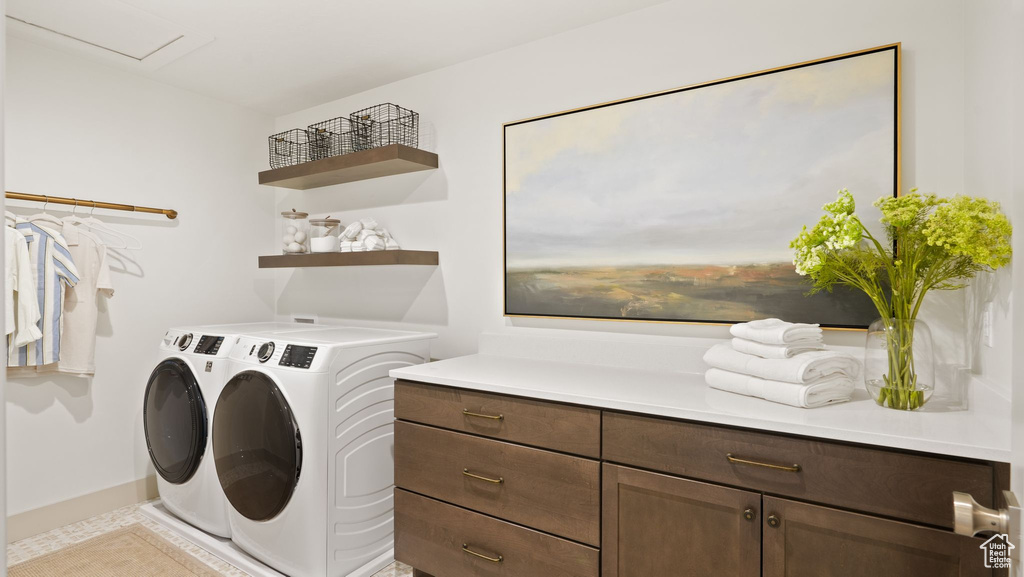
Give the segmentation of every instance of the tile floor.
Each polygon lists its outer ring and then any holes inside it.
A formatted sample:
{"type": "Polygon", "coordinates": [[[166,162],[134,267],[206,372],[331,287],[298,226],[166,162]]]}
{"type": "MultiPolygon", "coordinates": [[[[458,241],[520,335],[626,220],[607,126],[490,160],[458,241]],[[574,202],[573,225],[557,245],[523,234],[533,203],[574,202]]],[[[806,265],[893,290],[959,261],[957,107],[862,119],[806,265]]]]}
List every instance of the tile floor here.
{"type": "MultiPolygon", "coordinates": [[[[145,516],[138,509],[139,505],[133,505],[9,544],[7,548],[7,565],[11,566],[47,553],[55,551],[131,524],[138,523],[153,531],[171,543],[186,551],[221,574],[230,577],[250,577],[248,574],[220,559],[211,553],[193,544],[145,516]]],[[[411,569],[398,562],[377,573],[374,577],[411,577],[411,569]]]]}

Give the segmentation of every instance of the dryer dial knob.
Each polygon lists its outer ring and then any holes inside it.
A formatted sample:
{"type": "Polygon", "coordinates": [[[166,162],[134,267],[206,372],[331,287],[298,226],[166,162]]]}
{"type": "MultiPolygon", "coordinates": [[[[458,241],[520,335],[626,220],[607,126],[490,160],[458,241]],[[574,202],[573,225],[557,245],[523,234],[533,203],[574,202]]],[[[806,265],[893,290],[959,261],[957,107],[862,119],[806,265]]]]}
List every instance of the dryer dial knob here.
{"type": "Polygon", "coordinates": [[[268,361],[273,355],[275,348],[274,342],[267,342],[260,346],[257,355],[258,359],[260,363],[264,363],[268,361]]]}
{"type": "Polygon", "coordinates": [[[188,348],[191,343],[193,339],[193,333],[187,333],[180,337],[178,345],[180,351],[184,351],[188,348]]]}

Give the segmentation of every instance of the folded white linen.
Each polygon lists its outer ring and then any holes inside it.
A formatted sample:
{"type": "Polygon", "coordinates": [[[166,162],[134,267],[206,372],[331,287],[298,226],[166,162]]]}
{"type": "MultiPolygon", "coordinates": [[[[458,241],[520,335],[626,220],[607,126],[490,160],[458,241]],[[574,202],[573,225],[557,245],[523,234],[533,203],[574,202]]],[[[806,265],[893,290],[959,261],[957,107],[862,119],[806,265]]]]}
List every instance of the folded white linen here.
{"type": "Polygon", "coordinates": [[[743,353],[753,355],[767,359],[786,359],[802,353],[819,350],[824,350],[825,346],[823,342],[812,340],[795,342],[790,344],[778,345],[766,344],[739,338],[732,338],[732,348],[737,351],[743,353]]]}
{"type": "Polygon", "coordinates": [[[385,250],[385,241],[377,236],[368,236],[361,242],[367,251],[385,250]]]}
{"type": "Polygon", "coordinates": [[[705,379],[708,385],[716,389],[759,398],[778,403],[805,408],[812,408],[849,401],[855,387],[853,380],[845,376],[837,375],[822,378],[810,384],[798,384],[764,379],[723,370],[712,368],[705,373],[705,379]]]}
{"type": "Polygon", "coordinates": [[[860,372],[860,361],[851,355],[829,350],[807,352],[787,359],[766,359],[735,351],[728,342],[714,346],[705,353],[704,360],[711,367],[772,380],[802,384],[806,384],[822,377],[837,374],[843,375],[851,379],[856,378],[860,372]]]}
{"type": "Polygon", "coordinates": [[[732,325],[730,329],[732,336],[767,344],[788,344],[808,340],[821,340],[822,331],[817,324],[793,323],[786,322],[779,319],[771,318],[732,325]]]}
{"type": "Polygon", "coordinates": [[[362,231],[363,225],[360,221],[356,221],[347,226],[341,234],[342,239],[350,241],[355,240],[360,232],[362,231]]]}

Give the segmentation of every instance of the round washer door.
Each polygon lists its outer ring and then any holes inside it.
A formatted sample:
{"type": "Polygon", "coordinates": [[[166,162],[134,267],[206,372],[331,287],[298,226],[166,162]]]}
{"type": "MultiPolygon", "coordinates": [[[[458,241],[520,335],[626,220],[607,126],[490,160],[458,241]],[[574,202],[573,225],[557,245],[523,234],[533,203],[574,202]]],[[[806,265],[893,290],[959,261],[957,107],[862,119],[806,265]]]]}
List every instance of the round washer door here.
{"type": "Polygon", "coordinates": [[[278,515],[288,503],[298,482],[302,458],[301,437],[290,407],[274,381],[267,374],[257,371],[242,371],[227,382],[217,402],[213,425],[213,451],[218,478],[226,496],[234,509],[247,518],[256,521],[266,521],[278,515]]]}
{"type": "Polygon", "coordinates": [[[167,359],[160,363],[151,374],[146,388],[144,402],[144,424],[147,446],[156,470],[161,477],[172,484],[181,484],[189,480],[197,470],[206,449],[207,437],[207,416],[206,407],[195,375],[185,362],[179,359],[167,359]]]}

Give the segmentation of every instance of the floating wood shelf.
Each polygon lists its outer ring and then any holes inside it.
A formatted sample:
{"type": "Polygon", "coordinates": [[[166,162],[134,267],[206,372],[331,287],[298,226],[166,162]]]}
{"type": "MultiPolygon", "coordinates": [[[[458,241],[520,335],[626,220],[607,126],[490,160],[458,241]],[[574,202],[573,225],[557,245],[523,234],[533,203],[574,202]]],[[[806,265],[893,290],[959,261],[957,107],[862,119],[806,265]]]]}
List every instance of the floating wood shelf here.
{"type": "Polygon", "coordinates": [[[259,256],[259,268],[319,267],[332,266],[369,266],[392,265],[438,265],[439,260],[438,253],[434,251],[394,250],[374,251],[335,253],[325,253],[290,255],[259,256]]]}
{"type": "Polygon", "coordinates": [[[259,184],[302,190],[393,175],[434,169],[438,168],[438,156],[434,153],[402,145],[396,144],[322,159],[286,167],[259,172],[259,184]]]}

